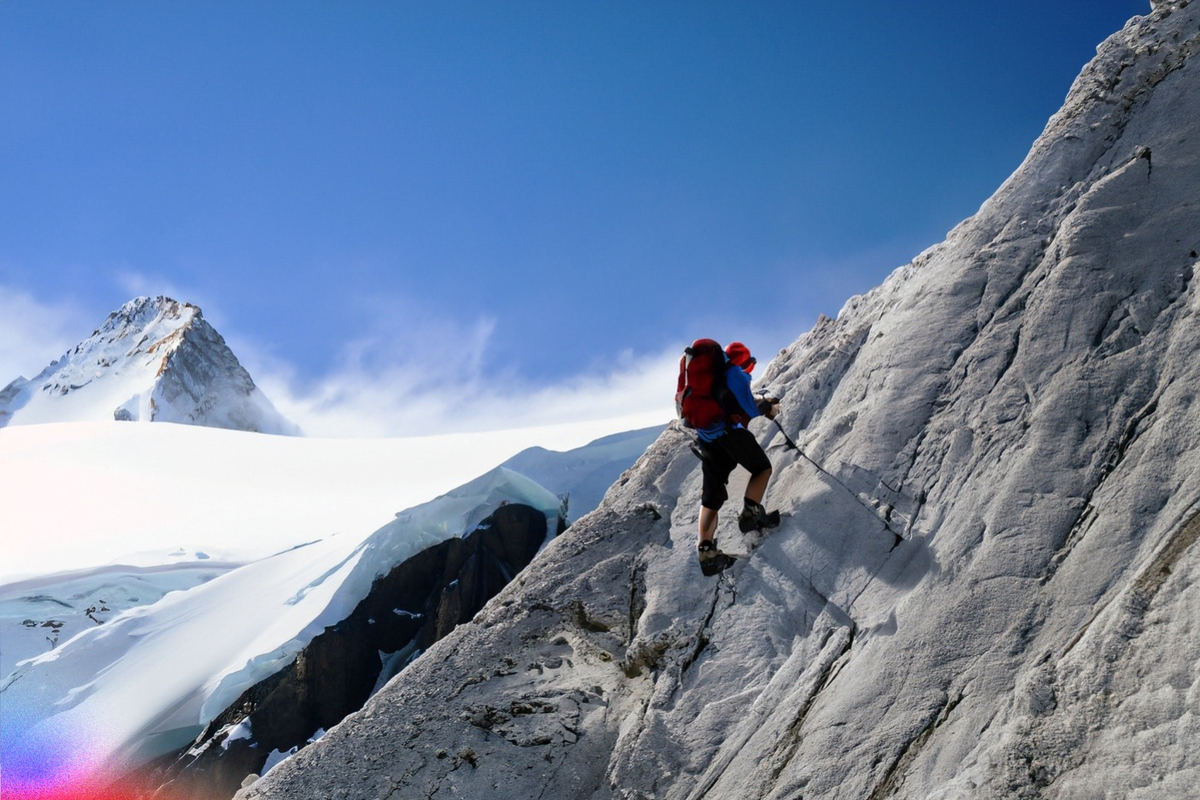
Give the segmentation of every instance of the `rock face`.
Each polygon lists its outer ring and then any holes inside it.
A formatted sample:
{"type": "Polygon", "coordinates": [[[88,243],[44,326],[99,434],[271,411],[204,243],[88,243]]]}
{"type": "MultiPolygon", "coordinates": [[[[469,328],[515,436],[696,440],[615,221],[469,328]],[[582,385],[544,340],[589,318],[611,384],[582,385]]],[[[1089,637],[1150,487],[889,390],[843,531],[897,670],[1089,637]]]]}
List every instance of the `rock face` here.
{"type": "Polygon", "coordinates": [[[299,434],[299,429],[277,412],[215,330],[203,319],[199,307],[163,297],[138,297],[111,314],[94,333],[30,381],[19,377],[0,392],[0,425],[110,419],[125,421],[163,421],[289,435],[299,434]]]}
{"type": "Polygon", "coordinates": [[[249,775],[261,772],[270,755],[294,752],[362,706],[373,692],[416,656],[471,617],[531,560],[546,538],[546,516],[528,505],[510,504],[500,508],[465,538],[453,538],[421,551],[375,581],[370,592],[349,617],[313,639],[286,668],[244,692],[226,711],[215,718],[192,745],[143,772],[138,782],[151,784],[172,800],[230,798],[249,775]]]}
{"type": "MultiPolygon", "coordinates": [[[[554,542],[474,619],[431,648],[360,710],[240,796],[249,800],[404,797],[787,798],[1192,797],[1200,780],[1200,386],[1200,296],[1195,277],[1200,239],[1199,3],[1177,2],[1135,20],[1103,44],[1019,169],[975,215],[873,292],[851,300],[836,320],[823,320],[777,357],[761,381],[783,398],[780,425],[822,469],[780,444],[773,425],[759,419],[751,427],[769,446],[776,469],[767,499],[787,515],[777,531],[720,578],[702,579],[693,554],[701,475],[684,431],[671,427],[592,512],[554,542]]],[[[747,548],[726,510],[718,536],[727,552],[747,548]]]]}

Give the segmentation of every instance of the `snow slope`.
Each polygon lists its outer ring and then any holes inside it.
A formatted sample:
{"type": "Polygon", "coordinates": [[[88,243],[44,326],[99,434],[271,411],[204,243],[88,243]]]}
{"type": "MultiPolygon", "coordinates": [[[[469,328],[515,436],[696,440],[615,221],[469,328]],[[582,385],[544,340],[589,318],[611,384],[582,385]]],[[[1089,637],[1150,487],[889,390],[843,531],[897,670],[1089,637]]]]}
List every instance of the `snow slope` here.
{"type": "Polygon", "coordinates": [[[114,565],[30,579],[0,586],[0,683],[17,663],[41,654],[69,640],[79,633],[105,623],[126,610],[156,602],[169,592],[191,589],[237,567],[239,563],[219,562],[182,551],[169,555],[176,562],[146,567],[114,565]]]}
{"type": "MultiPolygon", "coordinates": [[[[671,427],[593,512],[556,540],[471,623],[440,641],[354,715],[239,796],[258,800],[449,796],[628,798],[1187,798],[1200,781],[1200,447],[1200,281],[1200,115],[1200,3],[1162,2],[1104,43],[1013,177],[948,238],[784,350],[760,379],[783,398],[781,425],[825,471],[785,448],[771,423],[753,424],[776,464],[768,499],[790,516],[756,551],[719,579],[702,579],[693,555],[701,472],[681,429],[671,427]]],[[[718,536],[730,552],[747,547],[726,512],[718,536]]]]}
{"type": "Polygon", "coordinates": [[[246,689],[286,666],[316,634],[346,617],[367,594],[374,579],[426,547],[470,531],[505,502],[527,504],[545,513],[549,537],[558,523],[559,499],[525,477],[498,467],[450,493],[401,514],[367,538],[337,537],[302,546],[233,570],[186,591],[173,592],[152,605],[130,609],[100,627],[88,629],[52,651],[20,665],[0,687],[4,708],[0,729],[5,788],[18,793],[43,786],[77,783],[84,776],[117,775],[154,757],[184,746],[246,689]]]}
{"type": "Polygon", "coordinates": [[[621,474],[637,460],[662,432],[663,426],[655,427],[615,434],[593,441],[582,447],[563,452],[552,451],[542,447],[530,448],[505,461],[503,465],[530,478],[549,490],[568,499],[568,522],[574,521],[589,513],[599,505],[605,493],[621,474]]]}
{"type": "Polygon", "coordinates": [[[0,392],[0,426],[85,420],[166,421],[277,434],[299,434],[299,429],[277,412],[215,330],[204,320],[198,307],[160,296],[135,298],[110,315],[94,333],[32,379],[17,378],[0,392]]]}
{"type": "Polygon", "coordinates": [[[599,457],[580,444],[612,423],[400,440],[313,440],[171,424],[149,425],[93,422],[21,426],[0,430],[0,485],[6,489],[0,519],[6,578],[0,589],[0,682],[11,676],[12,687],[0,693],[7,721],[0,730],[8,788],[37,785],[39,764],[65,782],[94,773],[98,763],[115,769],[176,745],[241,692],[284,664],[311,636],[355,606],[372,572],[440,539],[472,528],[501,502],[528,502],[558,514],[559,499],[522,476],[492,467],[525,445],[540,441],[531,468],[564,455],[545,447],[572,447],[570,461],[624,469],[639,454],[626,446],[618,453],[602,438],[599,457]],[[426,503],[367,539],[367,534],[402,508],[426,503]],[[490,469],[485,476],[429,505],[429,498],[490,469]],[[44,653],[44,658],[9,675],[16,663],[44,653]]]}

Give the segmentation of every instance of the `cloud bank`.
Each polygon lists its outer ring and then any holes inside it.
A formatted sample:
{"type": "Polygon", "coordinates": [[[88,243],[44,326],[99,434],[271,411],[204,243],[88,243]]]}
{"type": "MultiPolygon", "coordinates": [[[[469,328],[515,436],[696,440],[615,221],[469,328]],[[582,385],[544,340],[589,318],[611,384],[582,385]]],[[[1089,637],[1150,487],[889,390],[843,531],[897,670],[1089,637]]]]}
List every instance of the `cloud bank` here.
{"type": "Polygon", "coordinates": [[[0,389],[18,377],[31,378],[77,343],[79,339],[81,312],[70,302],[43,303],[27,293],[0,285],[0,389]]]}
{"type": "Polygon", "coordinates": [[[485,317],[465,325],[426,316],[401,314],[377,317],[368,332],[343,346],[338,367],[317,380],[303,381],[291,365],[268,356],[252,345],[234,346],[240,357],[244,349],[252,376],[281,412],[301,426],[307,435],[326,437],[378,437],[490,431],[576,424],[604,432],[616,432],[665,423],[672,418],[677,353],[663,352],[646,357],[629,353],[607,354],[590,369],[551,383],[532,384],[510,369],[498,368],[488,361],[497,321],[485,317]]]}
{"type": "MultiPolygon", "coordinates": [[[[315,377],[275,354],[279,346],[240,333],[232,321],[221,325],[229,345],[279,411],[301,426],[307,436],[325,438],[381,438],[555,428],[555,440],[565,442],[667,423],[674,416],[673,393],[681,342],[646,353],[595,353],[592,363],[582,363],[576,374],[536,382],[520,374],[520,365],[506,364],[497,354],[496,335],[500,322],[487,316],[462,322],[390,298],[364,302],[360,329],[342,345],[332,368],[315,377]]],[[[85,336],[96,321],[69,302],[46,303],[16,289],[0,287],[0,387],[20,375],[31,377],[85,336]]],[[[161,281],[123,275],[124,289],[140,294],[170,293],[161,281]]],[[[759,350],[764,363],[774,354],[759,350]]]]}

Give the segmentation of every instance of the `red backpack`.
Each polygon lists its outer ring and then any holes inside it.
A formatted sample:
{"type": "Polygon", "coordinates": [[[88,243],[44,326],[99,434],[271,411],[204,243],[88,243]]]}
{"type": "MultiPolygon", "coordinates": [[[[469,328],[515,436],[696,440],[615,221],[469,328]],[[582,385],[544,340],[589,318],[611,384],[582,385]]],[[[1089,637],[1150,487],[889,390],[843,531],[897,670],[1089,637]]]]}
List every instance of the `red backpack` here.
{"type": "Polygon", "coordinates": [[[728,388],[725,377],[725,372],[729,365],[724,351],[719,343],[710,339],[697,339],[691,346],[686,348],[681,358],[676,397],[677,412],[686,427],[703,429],[722,421],[729,420],[745,422],[746,418],[737,401],[728,388]]]}

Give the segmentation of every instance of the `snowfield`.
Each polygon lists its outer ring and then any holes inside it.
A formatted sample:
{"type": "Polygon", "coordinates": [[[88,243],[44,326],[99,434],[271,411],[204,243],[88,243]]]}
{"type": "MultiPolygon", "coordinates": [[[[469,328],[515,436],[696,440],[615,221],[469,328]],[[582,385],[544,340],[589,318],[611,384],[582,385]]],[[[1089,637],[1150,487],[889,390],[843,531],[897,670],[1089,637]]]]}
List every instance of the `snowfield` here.
{"type": "Polygon", "coordinates": [[[212,561],[205,553],[191,554],[181,550],[167,555],[176,562],[152,566],[112,565],[22,580],[0,586],[0,684],[17,663],[39,655],[70,640],[77,634],[109,621],[130,608],[155,603],[170,592],[190,589],[238,567],[240,563],[212,561]]]}
{"type": "Polygon", "coordinates": [[[500,467],[451,492],[400,514],[366,539],[337,536],[294,548],[229,571],[191,589],[168,593],[155,603],[132,608],[101,625],[91,627],[54,649],[19,665],[0,685],[5,712],[0,722],[0,746],[9,782],[37,784],[50,766],[61,781],[103,775],[112,777],[191,742],[206,724],[248,689],[288,664],[314,636],[348,616],[369,591],[374,580],[419,551],[451,537],[467,534],[505,502],[534,506],[547,516],[547,540],[555,533],[561,500],[529,479],[500,467]]]}
{"type": "Polygon", "coordinates": [[[305,439],[163,423],[84,422],[0,428],[0,486],[4,486],[5,502],[0,505],[0,531],[5,545],[0,585],[25,578],[116,563],[140,566],[179,562],[178,552],[202,552],[215,561],[250,561],[302,543],[339,534],[361,539],[402,510],[427,501],[478,476],[532,445],[558,450],[576,448],[625,426],[644,427],[654,419],[632,418],[533,429],[399,439],[305,439]]]}

